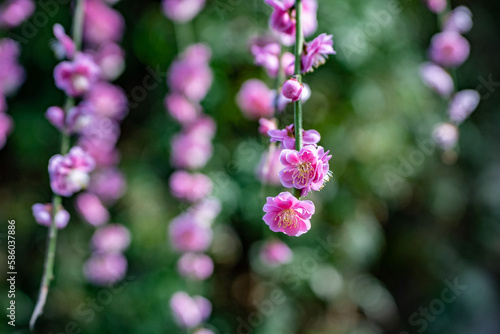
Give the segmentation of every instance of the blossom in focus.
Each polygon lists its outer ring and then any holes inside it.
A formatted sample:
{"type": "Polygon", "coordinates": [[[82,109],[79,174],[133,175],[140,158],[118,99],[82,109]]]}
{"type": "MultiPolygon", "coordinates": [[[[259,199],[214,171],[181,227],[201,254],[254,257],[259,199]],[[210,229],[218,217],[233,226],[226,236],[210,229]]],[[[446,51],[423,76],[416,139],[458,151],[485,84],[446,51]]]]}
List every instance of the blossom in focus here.
{"type": "Polygon", "coordinates": [[[205,175],[200,173],[196,173],[192,174],[188,172],[184,171],[175,171],[171,176],[169,182],[170,187],[172,195],[180,199],[187,200],[191,202],[195,202],[204,198],[209,195],[212,189],[212,182],[209,177],[205,175]]]}
{"type": "Polygon", "coordinates": [[[178,325],[183,328],[195,328],[210,317],[212,308],[211,304],[206,298],[199,296],[190,297],[186,292],[177,292],[170,298],[170,307],[175,320],[178,325]]]}
{"type": "Polygon", "coordinates": [[[313,146],[305,146],[299,152],[291,149],[285,149],[281,152],[280,161],[284,168],[279,173],[280,179],[283,186],[289,188],[303,189],[311,184],[315,178],[317,168],[323,167],[318,158],[318,150],[313,146]]]}
{"type": "Polygon", "coordinates": [[[115,252],[122,252],[129,246],[130,242],[130,233],[128,229],[124,226],[119,224],[110,224],[112,225],[107,225],[96,230],[92,237],[91,241],[92,247],[95,251],[100,252],[110,253],[115,252]]]}
{"type": "MultiPolygon", "coordinates": [[[[280,112],[284,111],[284,110],[288,104],[293,103],[292,99],[287,98],[282,94],[280,93],[276,98],[276,91],[274,90],[273,89],[272,94],[273,98],[272,99],[274,102],[277,97],[277,110],[280,112]]],[[[300,99],[302,103],[305,103],[310,97],[312,93],[310,87],[306,83],[302,83],[303,87],[302,93],[300,99]]]]}
{"type": "Polygon", "coordinates": [[[260,161],[256,169],[256,175],[260,182],[264,184],[276,185],[280,185],[279,171],[283,168],[283,166],[280,161],[281,148],[271,145],[268,150],[263,153],[260,161]]]}
{"type": "Polygon", "coordinates": [[[454,89],[454,83],[452,78],[449,73],[439,66],[429,62],[421,64],[419,72],[423,82],[439,94],[444,97],[449,97],[454,89]]]}
{"type": "Polygon", "coordinates": [[[58,64],[54,70],[54,77],[56,86],[64,91],[68,95],[74,97],[80,96],[89,91],[99,78],[100,70],[93,60],[91,56],[83,53],[77,53],[73,61],[65,61],[58,64]]]}
{"type": "Polygon", "coordinates": [[[205,0],[162,0],[162,6],[164,15],[173,21],[177,22],[182,23],[190,21],[204,8],[205,4],[205,0]]]}
{"type": "Polygon", "coordinates": [[[66,156],[58,155],[54,155],[49,161],[48,169],[50,178],[50,184],[54,193],[59,195],[67,197],[87,187],[90,178],[89,173],[94,170],[95,163],[93,158],[79,147],[73,147],[66,156]]]}
{"type": "Polygon", "coordinates": [[[203,252],[207,250],[211,243],[212,239],[212,231],[209,226],[207,226],[201,222],[196,217],[189,213],[185,213],[175,218],[170,222],[169,229],[170,242],[175,251],[182,252],[203,252]]]}
{"type": "Polygon", "coordinates": [[[61,59],[67,58],[69,59],[73,58],[75,51],[75,45],[73,40],[66,34],[63,26],[59,24],[55,24],[53,27],[53,33],[56,38],[57,42],[53,46],[55,52],[58,58],[61,59]]]}
{"type": "Polygon", "coordinates": [[[454,122],[458,124],[462,122],[476,109],[479,104],[481,98],[479,92],[475,90],[462,90],[454,95],[450,103],[448,108],[448,112],[450,119],[454,122]]]}
{"type": "Polygon", "coordinates": [[[202,111],[201,106],[197,103],[193,103],[188,100],[182,95],[177,93],[173,93],[166,96],[165,101],[165,106],[171,116],[181,124],[188,124],[194,121],[201,115],[202,111]]]}
{"type": "Polygon", "coordinates": [[[448,150],[453,148],[456,144],[458,140],[458,130],[456,126],[452,124],[448,123],[441,123],[436,126],[433,132],[433,138],[435,142],[441,149],[448,150]]]}
{"type": "MultiPolygon", "coordinates": [[[[284,129],[272,130],[268,132],[269,136],[271,137],[270,142],[282,142],[283,148],[288,149],[295,149],[295,129],[293,123],[284,129]]],[[[303,142],[303,146],[311,145],[316,146],[321,138],[320,134],[315,130],[302,130],[303,142]]]]}
{"type": "Polygon", "coordinates": [[[98,46],[110,42],[116,42],[122,39],[125,25],[124,19],[119,12],[111,8],[101,0],[86,0],[84,8],[85,8],[84,19],[83,40],[90,44],[98,46]]]}
{"type": "Polygon", "coordinates": [[[290,236],[299,236],[307,232],[311,228],[310,219],[316,210],[313,202],[307,200],[301,201],[288,192],[283,192],[275,197],[268,197],[263,209],[265,213],[263,220],[273,232],[282,232],[290,236]]]}
{"type": "Polygon", "coordinates": [[[323,33],[318,36],[313,40],[309,42],[304,44],[304,52],[301,58],[302,69],[302,73],[306,73],[311,71],[326,62],[326,59],[329,54],[337,54],[333,48],[333,36],[323,33]]]}
{"type": "Polygon", "coordinates": [[[35,10],[35,3],[31,0],[6,0],[0,7],[0,27],[4,27],[11,28],[16,27],[26,20],[32,15],[35,10]]]}
{"type": "Polygon", "coordinates": [[[99,226],[104,224],[109,221],[110,216],[108,211],[96,195],[87,192],[78,195],[75,202],[75,206],[80,215],[89,223],[94,226],[99,226]]]}
{"type": "Polygon", "coordinates": [[[470,50],[470,43],[462,36],[458,32],[449,30],[439,33],[433,36],[429,53],[430,58],[436,63],[445,67],[457,67],[463,64],[469,56],[470,50]]]}
{"type": "Polygon", "coordinates": [[[472,17],[472,12],[467,7],[463,6],[459,6],[454,9],[445,21],[444,26],[444,30],[450,30],[458,32],[462,34],[469,32],[472,28],[473,24],[472,17]]]}
{"type": "Polygon", "coordinates": [[[182,276],[197,280],[204,280],[211,276],[213,272],[214,265],[212,259],[208,256],[204,254],[198,253],[186,253],[178,260],[177,267],[178,271],[182,276]]]}
{"type": "Polygon", "coordinates": [[[274,240],[266,241],[262,246],[260,250],[260,257],[263,262],[271,266],[277,266],[288,263],[292,260],[293,254],[290,248],[286,244],[279,240],[275,239],[274,240]]]}
{"type": "Polygon", "coordinates": [[[299,82],[296,78],[291,78],[284,83],[282,89],[282,94],[287,98],[293,101],[293,102],[297,101],[301,99],[303,88],[303,84],[299,82]]]}
{"type": "Polygon", "coordinates": [[[88,281],[99,286],[107,286],[115,283],[123,279],[125,276],[127,268],[127,260],[121,253],[95,253],[84,263],[84,274],[88,281]]]}
{"type": "Polygon", "coordinates": [[[274,113],[273,102],[274,102],[273,93],[262,81],[255,79],[250,79],[243,84],[236,98],[236,102],[246,118],[256,120],[262,117],[267,118],[272,117],[274,113]]]}
{"type": "Polygon", "coordinates": [[[325,152],[323,147],[319,146],[318,145],[317,150],[318,164],[317,164],[315,176],[310,184],[301,189],[301,197],[305,196],[311,191],[318,191],[322,189],[326,182],[328,182],[330,178],[332,173],[329,169],[329,160],[333,157],[327,153],[330,151],[325,152]]]}
{"type": "MultiPolygon", "coordinates": [[[[52,204],[43,204],[37,203],[32,206],[32,212],[36,222],[43,226],[50,227],[52,223],[52,208],[53,208],[52,204]]],[[[69,221],[70,217],[69,213],[64,209],[61,206],[57,211],[55,215],[55,224],[58,229],[62,229],[67,226],[69,221]]]]}

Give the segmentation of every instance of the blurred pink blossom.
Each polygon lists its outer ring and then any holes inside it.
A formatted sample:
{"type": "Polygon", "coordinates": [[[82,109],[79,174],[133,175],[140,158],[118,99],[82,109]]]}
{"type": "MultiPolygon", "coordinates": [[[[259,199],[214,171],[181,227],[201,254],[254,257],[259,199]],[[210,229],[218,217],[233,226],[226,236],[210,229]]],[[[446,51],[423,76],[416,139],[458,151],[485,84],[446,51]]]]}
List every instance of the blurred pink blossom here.
{"type": "Polygon", "coordinates": [[[273,266],[277,266],[288,263],[292,260],[293,254],[290,248],[286,244],[279,240],[275,239],[264,242],[260,250],[260,257],[263,262],[269,265],[273,266]]]}
{"type": "Polygon", "coordinates": [[[452,124],[448,123],[441,123],[436,126],[433,132],[433,138],[438,147],[442,149],[447,150],[451,149],[457,144],[459,134],[456,126],[452,124]]]}
{"type": "Polygon", "coordinates": [[[177,292],[170,298],[170,306],[175,320],[178,325],[183,328],[194,328],[198,326],[210,316],[212,308],[211,303],[203,297],[199,296],[190,297],[186,292],[177,292]]]}
{"type": "Polygon", "coordinates": [[[430,11],[431,11],[437,14],[441,13],[446,9],[447,5],[447,0],[424,0],[426,3],[430,11]]]}
{"type": "Polygon", "coordinates": [[[58,58],[61,59],[67,58],[69,59],[73,58],[75,51],[75,45],[73,40],[66,34],[63,26],[59,24],[55,24],[53,27],[53,33],[56,38],[57,42],[53,46],[55,52],[58,58]]]}
{"type": "Polygon", "coordinates": [[[125,54],[122,48],[118,45],[112,42],[101,45],[97,51],[93,53],[94,60],[101,70],[101,74],[102,78],[109,81],[113,81],[123,73],[125,66],[125,54]]]}
{"type": "Polygon", "coordinates": [[[278,43],[273,42],[260,46],[262,45],[255,44],[251,46],[251,51],[255,59],[255,64],[264,67],[266,70],[268,75],[273,78],[277,76],[280,68],[280,58],[281,48],[278,43]]]}
{"type": "Polygon", "coordinates": [[[461,65],[466,61],[469,56],[470,50],[470,43],[462,36],[458,32],[449,30],[451,31],[445,31],[434,35],[431,41],[431,46],[429,50],[429,55],[432,60],[441,66],[450,67],[456,67],[461,65]]]}
{"type": "Polygon", "coordinates": [[[458,32],[462,34],[469,32],[472,28],[473,24],[472,17],[472,12],[465,6],[459,6],[453,10],[450,14],[445,21],[444,26],[444,30],[450,30],[458,32]]]}
{"type": "Polygon", "coordinates": [[[197,103],[193,103],[188,100],[181,94],[173,93],[174,94],[167,95],[165,99],[165,106],[171,116],[181,124],[188,124],[192,122],[198,118],[202,114],[201,106],[197,103]]]}
{"type": "Polygon", "coordinates": [[[91,242],[93,249],[98,252],[103,252],[108,253],[115,252],[122,252],[127,249],[130,243],[130,233],[128,229],[124,226],[119,224],[110,224],[112,225],[107,225],[96,230],[92,237],[91,242]]]}
{"type": "Polygon", "coordinates": [[[259,133],[260,133],[265,136],[268,136],[268,131],[272,130],[276,130],[277,128],[276,120],[274,119],[260,118],[259,121],[259,127],[258,129],[259,133]]]}
{"type": "Polygon", "coordinates": [[[124,193],[126,189],[126,183],[125,179],[123,175],[117,168],[112,167],[110,168],[100,169],[92,173],[88,190],[93,193],[97,195],[103,202],[109,205],[115,203],[124,193]]]}
{"type": "Polygon", "coordinates": [[[188,213],[185,213],[175,218],[170,222],[169,229],[170,242],[175,251],[181,252],[202,252],[207,250],[211,243],[212,239],[212,230],[207,226],[203,224],[194,216],[188,213]]]}
{"type": "MultiPolygon", "coordinates": [[[[272,130],[268,132],[269,136],[271,137],[270,142],[282,142],[283,148],[288,149],[295,149],[295,129],[293,123],[284,129],[272,130]]],[[[312,145],[316,146],[319,141],[320,141],[321,137],[318,131],[314,130],[302,130],[303,138],[303,146],[312,145]]]]}
{"type": "Polygon", "coordinates": [[[84,28],[83,37],[86,42],[96,46],[110,42],[116,42],[122,39],[125,24],[123,18],[120,13],[110,7],[101,0],[86,0],[85,5],[84,28]]]}
{"type": "Polygon", "coordinates": [[[268,118],[272,117],[274,113],[273,102],[273,93],[262,81],[255,79],[250,79],[243,84],[236,98],[236,101],[244,116],[250,119],[256,120],[263,117],[268,118]]]}
{"type": "Polygon", "coordinates": [[[15,27],[19,25],[26,20],[32,15],[35,10],[35,3],[31,0],[6,0],[0,7],[0,27],[4,27],[11,28],[15,27]]]}
{"type": "Polygon", "coordinates": [[[54,77],[56,86],[64,91],[68,95],[74,97],[80,96],[89,91],[99,78],[100,70],[93,60],[91,56],[83,53],[77,53],[73,61],[65,61],[58,64],[54,70],[54,77]]]}
{"type": "Polygon", "coordinates": [[[205,166],[212,155],[213,147],[210,138],[198,134],[194,131],[190,131],[177,134],[172,138],[171,147],[172,147],[171,154],[171,163],[177,168],[196,169],[205,166]]]}
{"type": "Polygon", "coordinates": [[[92,89],[85,95],[85,101],[92,105],[97,115],[117,120],[121,120],[127,115],[127,99],[125,93],[120,87],[101,81],[92,86],[92,89]]]}
{"type": "Polygon", "coordinates": [[[83,218],[89,223],[94,226],[99,226],[104,224],[109,221],[110,216],[108,210],[103,205],[97,196],[91,193],[86,192],[78,195],[75,201],[75,205],[76,209],[83,218]]]}
{"type": "Polygon", "coordinates": [[[170,187],[172,195],[180,199],[187,200],[191,202],[195,202],[200,200],[209,195],[212,189],[212,182],[209,177],[205,175],[200,173],[196,173],[192,174],[185,171],[175,171],[171,176],[169,182],[170,187]]]}
{"type": "Polygon", "coordinates": [[[283,168],[283,166],[280,161],[281,148],[271,145],[268,150],[263,153],[260,161],[256,169],[256,173],[257,177],[261,182],[265,184],[276,185],[280,185],[279,171],[283,168]]]}
{"type": "Polygon", "coordinates": [[[205,4],[205,0],[163,0],[162,3],[163,12],[170,20],[181,23],[187,22],[191,20],[204,8],[205,4]]]}
{"type": "Polygon", "coordinates": [[[459,124],[469,117],[471,113],[475,111],[479,104],[481,98],[478,91],[468,89],[470,90],[463,90],[455,94],[449,104],[448,113],[451,120],[456,123],[459,124]]]}
{"type": "Polygon", "coordinates": [[[95,253],[84,263],[84,273],[88,281],[96,285],[105,286],[111,285],[123,279],[125,276],[127,268],[127,260],[121,253],[95,253]]]}
{"type": "MultiPolygon", "coordinates": [[[[36,222],[43,226],[50,227],[52,223],[52,208],[53,208],[52,204],[43,204],[37,203],[32,206],[32,212],[36,222]]],[[[70,217],[69,213],[61,207],[57,211],[55,215],[55,224],[58,229],[62,229],[66,227],[69,221],[70,217]]]]}
{"type": "Polygon", "coordinates": [[[208,256],[204,254],[190,253],[185,253],[179,260],[177,264],[177,268],[180,274],[185,277],[196,280],[204,280],[211,276],[213,272],[214,265],[212,259],[208,256]]]}
{"type": "Polygon", "coordinates": [[[4,96],[10,95],[16,91],[25,79],[25,72],[21,65],[18,63],[19,49],[18,43],[13,40],[8,38],[0,39],[0,94],[4,96]]]}
{"type": "Polygon", "coordinates": [[[420,75],[424,83],[435,91],[439,94],[444,97],[449,97],[454,89],[454,83],[452,78],[449,73],[439,66],[429,62],[420,65],[420,75]]]}
{"type": "Polygon", "coordinates": [[[48,108],[45,114],[45,116],[50,123],[57,129],[60,131],[64,131],[65,129],[65,122],[66,116],[64,111],[61,107],[53,106],[48,108]]]}

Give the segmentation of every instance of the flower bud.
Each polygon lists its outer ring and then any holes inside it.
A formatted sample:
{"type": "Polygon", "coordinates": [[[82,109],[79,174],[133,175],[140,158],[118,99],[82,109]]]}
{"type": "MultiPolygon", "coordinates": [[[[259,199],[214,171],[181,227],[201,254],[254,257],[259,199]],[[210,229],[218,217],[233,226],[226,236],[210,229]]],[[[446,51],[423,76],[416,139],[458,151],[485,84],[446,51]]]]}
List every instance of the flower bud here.
{"type": "Polygon", "coordinates": [[[288,80],[283,84],[282,92],[283,96],[290,99],[295,102],[299,100],[300,99],[302,94],[303,86],[296,78],[292,78],[288,80]]]}

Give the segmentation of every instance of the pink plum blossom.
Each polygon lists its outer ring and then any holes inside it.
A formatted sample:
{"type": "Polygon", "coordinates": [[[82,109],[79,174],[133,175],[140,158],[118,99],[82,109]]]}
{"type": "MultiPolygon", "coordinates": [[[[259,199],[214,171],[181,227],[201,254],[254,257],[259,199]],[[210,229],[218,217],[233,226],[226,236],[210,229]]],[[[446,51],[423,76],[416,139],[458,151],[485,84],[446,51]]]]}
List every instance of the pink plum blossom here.
{"type": "Polygon", "coordinates": [[[283,192],[275,197],[267,197],[267,201],[263,208],[265,214],[263,217],[264,222],[266,223],[273,232],[282,232],[290,236],[299,236],[307,232],[311,228],[310,219],[316,210],[313,202],[307,200],[301,201],[296,198],[288,192],[283,192]]]}
{"type": "MultiPolygon", "coordinates": [[[[91,125],[93,121],[96,116],[95,110],[93,105],[88,103],[81,103],[76,106],[72,107],[68,112],[65,118],[65,126],[64,128],[66,132],[72,134],[77,133],[81,134],[85,129],[91,125]]],[[[56,109],[51,109],[49,108],[52,115],[45,115],[48,116],[57,116],[54,114],[59,113],[58,117],[60,117],[60,111],[56,109]]]]}
{"type": "Polygon", "coordinates": [[[61,107],[53,106],[48,108],[45,114],[45,116],[54,127],[60,131],[66,130],[65,129],[65,122],[66,116],[64,111],[61,107]]]}
{"type": "Polygon", "coordinates": [[[53,27],[53,33],[57,40],[53,47],[56,54],[59,59],[63,59],[66,58],[70,59],[74,57],[75,51],[75,45],[73,40],[66,34],[63,26],[59,24],[55,24],[53,27]]]}
{"type": "Polygon", "coordinates": [[[276,185],[280,185],[279,171],[283,168],[283,166],[280,161],[281,148],[271,145],[268,150],[263,153],[260,161],[256,169],[256,173],[257,177],[261,182],[265,184],[276,185]]]}
{"type": "Polygon", "coordinates": [[[295,150],[285,149],[281,152],[280,161],[284,167],[279,173],[280,179],[283,186],[289,188],[303,189],[311,184],[316,176],[316,171],[318,167],[322,167],[318,160],[318,151],[313,145],[303,147],[299,152],[295,150]]]}
{"type": "Polygon", "coordinates": [[[88,190],[93,193],[97,195],[101,200],[103,202],[109,205],[114,203],[125,193],[126,187],[126,183],[125,179],[123,175],[117,168],[112,167],[108,168],[100,169],[92,173],[88,190]]]}
{"type": "Polygon", "coordinates": [[[426,3],[429,10],[437,14],[441,13],[446,9],[447,5],[447,0],[424,0],[426,3]]]}
{"type": "Polygon", "coordinates": [[[53,192],[59,195],[68,197],[86,187],[89,181],[89,173],[94,170],[95,163],[93,158],[79,147],[73,147],[66,156],[58,155],[54,155],[49,161],[48,169],[50,178],[50,184],[53,192]]]}
{"type": "Polygon", "coordinates": [[[449,30],[456,31],[462,34],[469,32],[472,28],[473,24],[472,17],[472,12],[467,7],[463,6],[458,6],[460,7],[455,8],[448,17],[445,21],[444,26],[444,30],[449,30]]]}
{"type": "Polygon", "coordinates": [[[468,41],[456,31],[449,30],[437,34],[432,38],[429,53],[430,58],[436,63],[442,66],[449,67],[456,67],[461,65],[466,61],[469,56],[470,50],[470,45],[468,41]]]}
{"type": "Polygon", "coordinates": [[[165,99],[165,106],[168,111],[173,118],[182,124],[188,124],[194,121],[201,115],[202,111],[201,106],[197,103],[193,103],[188,100],[182,95],[177,93],[172,93],[174,94],[167,95],[165,99]]]}
{"type": "Polygon", "coordinates": [[[304,44],[304,52],[301,58],[302,68],[302,73],[306,73],[311,71],[326,62],[326,59],[329,54],[337,54],[333,48],[333,36],[323,33],[310,42],[304,44]]]}
{"type": "Polygon", "coordinates": [[[97,196],[91,193],[86,192],[78,195],[75,202],[75,206],[77,210],[84,219],[89,223],[94,226],[99,226],[104,224],[109,221],[110,216],[108,210],[103,205],[97,196]]]}
{"type": "Polygon", "coordinates": [[[128,110],[127,105],[128,104],[126,96],[123,90],[119,87],[106,82],[99,82],[92,86],[91,90],[85,95],[85,101],[91,104],[97,115],[117,120],[122,120],[126,115],[128,110]]]}
{"type": "Polygon", "coordinates": [[[99,67],[101,71],[101,77],[106,80],[112,81],[119,77],[123,73],[125,66],[125,53],[123,49],[117,44],[112,42],[108,42],[100,46],[98,50],[92,53],[95,62],[99,67]]]}
{"type": "Polygon", "coordinates": [[[8,38],[0,39],[0,95],[5,96],[13,94],[19,87],[25,79],[25,72],[22,66],[18,63],[19,49],[18,43],[13,40],[8,38]]]}
{"type": "Polygon", "coordinates": [[[208,256],[204,254],[190,253],[185,253],[179,260],[177,264],[177,268],[180,274],[185,277],[196,280],[204,280],[211,276],[213,272],[214,265],[212,259],[208,256]]]}
{"type": "Polygon", "coordinates": [[[449,150],[453,148],[457,143],[459,134],[456,126],[452,124],[448,123],[441,123],[436,126],[433,132],[433,138],[436,144],[441,148],[445,150],[449,150]]]}
{"type": "Polygon", "coordinates": [[[77,97],[82,95],[89,91],[99,78],[100,70],[93,60],[91,56],[83,53],[77,53],[73,61],[64,61],[57,65],[54,70],[54,75],[56,86],[64,91],[68,96],[77,97]]]}
{"type": "Polygon", "coordinates": [[[127,260],[121,253],[95,253],[84,263],[84,273],[87,280],[96,285],[103,286],[107,286],[115,283],[123,279],[125,276],[127,268],[127,260]]]}
{"type": "Polygon", "coordinates": [[[182,252],[202,252],[207,250],[211,243],[212,239],[212,231],[209,226],[207,226],[201,222],[196,217],[189,213],[185,213],[175,218],[170,222],[169,231],[170,241],[175,251],[182,252]]]}
{"type": "Polygon", "coordinates": [[[243,113],[248,119],[256,120],[262,117],[268,118],[272,117],[274,113],[273,102],[273,93],[262,81],[255,79],[250,79],[243,84],[236,98],[236,102],[243,113]]]}
{"type": "Polygon", "coordinates": [[[295,57],[292,53],[288,52],[284,52],[281,58],[281,67],[286,77],[289,77],[293,75],[295,70],[295,57]]]}
{"type": "MultiPolygon", "coordinates": [[[[290,124],[284,129],[272,130],[268,132],[269,136],[271,137],[270,142],[282,142],[283,148],[288,149],[295,149],[295,133],[294,124],[290,124]]],[[[303,138],[303,146],[312,145],[317,145],[321,138],[320,134],[315,130],[302,130],[303,138]]]]}
{"type": "Polygon", "coordinates": [[[185,132],[183,133],[177,134],[172,138],[171,147],[172,147],[171,154],[171,163],[177,168],[196,169],[205,166],[212,155],[213,148],[210,139],[199,135],[194,132],[185,132]]]}
{"type": "Polygon", "coordinates": [[[178,325],[183,328],[194,328],[198,326],[210,316],[212,308],[211,303],[203,297],[199,296],[190,297],[186,292],[177,292],[170,298],[170,306],[175,320],[178,325]]]}
{"type": "Polygon", "coordinates": [[[454,95],[449,105],[448,112],[450,119],[454,122],[458,124],[462,123],[478,106],[481,98],[479,92],[475,90],[462,90],[454,95]]]}
{"type": "Polygon", "coordinates": [[[88,43],[94,45],[101,45],[110,42],[116,42],[122,39],[125,23],[123,18],[119,12],[111,8],[101,0],[85,0],[85,8],[83,38],[88,43]]]}
{"type": "Polygon", "coordinates": [[[196,173],[192,174],[188,172],[184,171],[175,171],[171,176],[169,182],[170,187],[172,195],[180,199],[187,200],[191,202],[195,202],[200,200],[207,196],[211,192],[212,188],[212,182],[209,177],[205,175],[200,173],[196,173]]]}
{"type": "Polygon", "coordinates": [[[280,56],[281,48],[278,43],[272,42],[262,46],[255,44],[251,46],[251,51],[255,59],[255,64],[264,67],[266,70],[268,75],[273,78],[277,76],[280,68],[280,56]]]}
{"type": "Polygon", "coordinates": [[[4,27],[11,28],[18,26],[32,15],[35,10],[35,3],[31,0],[6,0],[0,7],[0,27],[4,27]]]}
{"type": "Polygon", "coordinates": [[[205,198],[197,203],[190,207],[187,212],[191,215],[202,225],[206,227],[210,227],[213,221],[221,211],[221,202],[216,198],[212,197],[210,198],[205,198]]]}
{"type": "Polygon", "coordinates": [[[268,136],[268,132],[271,130],[276,130],[277,128],[276,120],[274,119],[260,118],[259,121],[259,130],[258,128],[259,133],[260,133],[265,136],[268,136]]]}
{"type": "Polygon", "coordinates": [[[277,266],[288,263],[292,260],[293,254],[290,248],[286,244],[279,240],[273,239],[274,240],[267,241],[263,244],[260,250],[260,257],[263,262],[271,266],[277,266]]]}
{"type": "Polygon", "coordinates": [[[95,251],[99,252],[112,253],[123,252],[130,244],[130,239],[131,239],[129,230],[125,226],[118,224],[110,224],[112,225],[107,225],[96,230],[92,237],[91,241],[92,247],[95,251]]]}
{"type": "Polygon", "coordinates": [[[454,89],[454,83],[452,78],[449,73],[439,66],[429,62],[420,65],[420,75],[424,83],[435,91],[439,94],[444,97],[449,97],[454,89]]]}
{"type": "Polygon", "coordinates": [[[282,89],[282,94],[287,98],[293,101],[293,102],[297,101],[302,98],[301,97],[303,89],[303,84],[299,82],[296,78],[291,78],[284,83],[282,89]]]}
{"type": "Polygon", "coordinates": [[[13,124],[12,118],[8,115],[2,112],[0,112],[0,149],[3,148],[6,142],[8,136],[12,130],[13,124]]]}
{"type": "Polygon", "coordinates": [[[177,22],[182,23],[190,21],[204,8],[205,4],[205,0],[163,0],[162,3],[163,13],[171,20],[177,22]]]}
{"type": "MultiPolygon", "coordinates": [[[[43,204],[37,203],[32,206],[32,210],[35,221],[39,224],[43,226],[50,227],[52,223],[52,216],[53,212],[52,208],[53,208],[52,204],[43,204]]],[[[55,224],[58,229],[62,229],[66,227],[69,221],[70,217],[69,213],[64,209],[61,206],[57,211],[55,215],[55,224]]]]}
{"type": "MultiPolygon", "coordinates": [[[[292,99],[287,98],[282,94],[280,93],[276,98],[276,91],[274,90],[273,89],[272,94],[273,98],[271,99],[276,103],[277,101],[277,111],[280,112],[284,111],[284,110],[288,104],[293,103],[292,99]]],[[[303,88],[300,100],[301,100],[302,103],[308,102],[307,101],[310,97],[312,92],[310,88],[307,84],[303,83],[303,88]]]]}
{"type": "Polygon", "coordinates": [[[78,145],[84,149],[94,160],[97,167],[101,168],[108,167],[112,167],[119,163],[120,157],[120,153],[114,146],[99,140],[94,140],[90,138],[85,138],[81,137],[78,141],[78,145]]]}

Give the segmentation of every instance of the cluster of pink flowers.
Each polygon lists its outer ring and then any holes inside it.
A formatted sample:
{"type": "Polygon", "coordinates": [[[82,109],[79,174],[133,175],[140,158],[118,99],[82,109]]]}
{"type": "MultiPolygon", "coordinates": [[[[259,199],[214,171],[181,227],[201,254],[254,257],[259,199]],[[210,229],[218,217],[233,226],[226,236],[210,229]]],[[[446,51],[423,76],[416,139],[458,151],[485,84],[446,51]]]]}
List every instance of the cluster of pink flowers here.
{"type": "MultiPolygon", "coordinates": [[[[210,66],[211,51],[208,46],[201,44],[194,44],[187,47],[173,62],[167,72],[167,84],[169,91],[164,101],[167,112],[181,127],[180,132],[173,137],[171,143],[171,165],[178,169],[171,174],[169,183],[172,196],[189,204],[189,208],[170,221],[168,231],[171,247],[181,255],[177,264],[178,273],[189,280],[202,281],[207,279],[212,275],[214,267],[212,259],[206,254],[212,242],[213,233],[211,225],[220,211],[220,201],[210,196],[213,186],[211,178],[199,171],[208,163],[213,151],[212,140],[216,132],[216,125],[213,119],[204,113],[200,103],[207,95],[212,84],[213,76],[210,66]]],[[[174,294],[170,301],[170,307],[175,321],[179,327],[187,329],[198,329],[194,332],[209,334],[213,332],[200,326],[210,317],[212,307],[210,301],[200,296],[192,297],[181,291],[174,294]]],[[[193,19],[205,5],[205,0],[163,0],[162,4],[164,13],[168,18],[177,23],[185,23],[193,19]]]]}
{"type": "MultiPolygon", "coordinates": [[[[7,109],[6,97],[13,95],[21,85],[25,78],[25,71],[18,61],[20,50],[19,44],[15,41],[9,38],[2,38],[0,41],[0,149],[3,148],[9,135],[13,129],[13,119],[6,113],[7,109]]],[[[7,29],[16,27],[29,18],[33,14],[35,7],[33,0],[10,0],[3,2],[0,6],[0,29],[7,29]]]]}
{"type": "MultiPolygon", "coordinates": [[[[302,83],[301,76],[324,64],[329,55],[335,54],[333,47],[333,36],[324,33],[304,44],[300,54],[300,69],[295,73],[295,56],[289,52],[282,52],[282,45],[292,45],[296,43],[297,19],[296,1],[292,0],[264,0],[273,10],[269,23],[273,36],[278,36],[279,41],[269,38],[259,38],[252,41],[251,49],[256,65],[263,67],[271,78],[286,79],[283,84],[274,91],[270,90],[264,82],[256,79],[251,79],[245,82],[237,96],[236,101],[244,116],[250,119],[259,119],[259,132],[264,135],[270,137],[270,147],[264,154],[258,166],[257,175],[262,182],[297,189],[302,197],[313,191],[319,191],[330,177],[329,164],[331,157],[323,147],[317,145],[321,137],[316,130],[302,131],[303,147],[296,147],[294,123],[278,130],[277,121],[273,117],[282,112],[289,103],[303,103],[310,97],[311,91],[308,86],[302,83]]],[[[263,209],[266,213],[263,218],[272,231],[281,232],[293,236],[298,236],[310,230],[310,219],[316,209],[311,201],[301,201],[288,192],[283,192],[275,197],[268,197],[267,202],[263,209]]],[[[304,36],[311,36],[317,29],[316,15],[318,6],[316,0],[303,0],[300,20],[304,36]]]]}
{"type": "MultiPolygon", "coordinates": [[[[90,282],[100,285],[112,284],[124,278],[128,262],[121,253],[129,243],[129,234],[125,227],[118,225],[106,225],[111,219],[107,206],[113,205],[124,193],[126,186],[125,179],[118,169],[119,155],[116,144],[120,134],[120,121],[126,116],[128,109],[126,96],[121,88],[108,82],[119,76],[123,70],[124,58],[123,50],[117,44],[122,38],[124,26],[122,15],[101,0],[86,0],[84,8],[84,20],[83,39],[86,51],[80,52],[72,39],[59,24],[54,25],[53,30],[56,41],[52,45],[57,57],[63,59],[54,69],[55,85],[69,97],[79,102],[68,110],[58,106],[49,107],[45,114],[50,123],[65,136],[76,136],[76,142],[66,155],[58,154],[50,159],[48,169],[52,191],[59,196],[70,197],[83,190],[75,199],[75,208],[84,220],[93,226],[99,227],[94,236],[95,241],[92,249],[93,253],[84,266],[84,274],[90,282]],[[109,244],[116,244],[121,242],[122,246],[109,248],[109,244]]],[[[50,226],[52,219],[52,204],[38,204],[33,205],[33,213],[36,221],[41,225],[50,226]]],[[[55,216],[56,227],[61,228],[66,226],[70,218],[68,213],[62,206],[57,209],[55,216]]]]}
{"type": "Polygon", "coordinates": [[[433,139],[439,147],[447,151],[452,150],[456,145],[459,135],[458,126],[469,117],[479,104],[480,100],[479,92],[469,89],[458,91],[450,71],[460,66],[468,59],[470,51],[470,43],[461,35],[470,31],[473,25],[472,14],[466,6],[460,6],[451,11],[447,12],[447,1],[441,1],[427,0],[427,4],[430,10],[443,16],[442,31],[433,36],[428,53],[431,61],[424,63],[420,68],[420,74],[424,83],[442,97],[448,101],[447,120],[437,125],[433,132],[433,139]]]}

